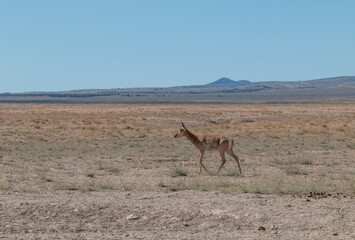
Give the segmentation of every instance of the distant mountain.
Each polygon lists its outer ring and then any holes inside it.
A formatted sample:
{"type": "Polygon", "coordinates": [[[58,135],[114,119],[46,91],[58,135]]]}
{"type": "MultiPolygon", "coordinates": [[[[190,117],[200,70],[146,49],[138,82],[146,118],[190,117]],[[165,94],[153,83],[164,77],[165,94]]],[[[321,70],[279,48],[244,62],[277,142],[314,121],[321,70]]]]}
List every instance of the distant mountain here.
{"type": "Polygon", "coordinates": [[[237,85],[241,86],[242,85],[246,85],[251,84],[251,82],[246,80],[242,80],[236,81],[230,79],[230,78],[223,77],[219,79],[206,85],[237,85]]]}
{"type": "Polygon", "coordinates": [[[260,82],[252,82],[245,80],[235,81],[229,78],[224,77],[210,83],[203,85],[183,86],[163,88],[136,88],[114,89],[94,89],[51,92],[4,93],[0,95],[0,103],[355,103],[355,76],[343,76],[338,77],[319,79],[304,81],[282,81],[260,82]]]}

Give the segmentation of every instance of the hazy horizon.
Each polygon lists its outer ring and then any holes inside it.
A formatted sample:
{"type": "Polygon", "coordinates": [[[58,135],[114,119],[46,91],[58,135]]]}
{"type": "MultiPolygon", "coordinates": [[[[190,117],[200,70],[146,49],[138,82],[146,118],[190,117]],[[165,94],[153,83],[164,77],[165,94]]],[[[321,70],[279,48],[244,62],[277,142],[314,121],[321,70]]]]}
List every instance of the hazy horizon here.
{"type": "Polygon", "coordinates": [[[18,1],[2,1],[0,11],[0,29],[2,33],[0,44],[2,48],[0,77],[1,81],[0,92],[63,91],[85,89],[100,89],[183,86],[207,84],[225,76],[233,80],[247,80],[252,82],[271,81],[301,81],[342,76],[355,76],[353,56],[355,55],[355,30],[352,25],[355,21],[355,1],[345,0],[340,2],[319,0],[288,2],[278,0],[264,1],[201,1],[180,1],[176,2],[159,0],[148,1],[107,1],[103,2],[91,1],[18,1]]]}
{"type": "Polygon", "coordinates": [[[42,90],[36,90],[20,92],[0,92],[0,94],[5,94],[9,93],[13,94],[20,93],[25,93],[46,92],[65,92],[69,91],[94,90],[116,89],[133,89],[154,88],[167,88],[180,87],[199,86],[208,85],[223,78],[226,78],[237,82],[240,81],[248,81],[252,83],[281,82],[302,82],[306,81],[317,80],[333,78],[354,77],[355,77],[355,76],[338,76],[334,77],[330,77],[313,79],[304,80],[292,81],[253,81],[246,79],[239,79],[237,80],[226,77],[222,77],[213,81],[205,83],[200,84],[180,85],[167,86],[161,87],[163,86],[154,86],[146,87],[142,86],[140,87],[131,87],[111,88],[80,88],[74,89],[54,90],[48,90],[50,91],[42,90]]]}

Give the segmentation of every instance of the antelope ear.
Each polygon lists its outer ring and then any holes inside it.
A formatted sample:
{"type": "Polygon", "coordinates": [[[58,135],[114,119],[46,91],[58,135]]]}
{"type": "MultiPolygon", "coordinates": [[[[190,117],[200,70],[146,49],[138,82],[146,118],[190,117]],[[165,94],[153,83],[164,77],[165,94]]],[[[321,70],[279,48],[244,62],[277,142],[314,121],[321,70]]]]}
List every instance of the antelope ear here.
{"type": "Polygon", "coordinates": [[[181,123],[183,127],[183,128],[187,129],[186,128],[183,122],[181,122],[181,123]]]}

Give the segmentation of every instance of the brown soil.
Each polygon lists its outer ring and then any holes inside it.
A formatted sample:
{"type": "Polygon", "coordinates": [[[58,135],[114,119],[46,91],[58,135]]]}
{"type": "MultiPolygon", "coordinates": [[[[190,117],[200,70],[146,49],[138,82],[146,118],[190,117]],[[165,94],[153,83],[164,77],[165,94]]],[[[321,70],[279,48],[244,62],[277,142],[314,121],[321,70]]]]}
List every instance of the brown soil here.
{"type": "MultiPolygon", "coordinates": [[[[354,128],[355,105],[138,105],[12,105],[2,104],[0,111],[0,239],[355,239],[355,133],[354,128]],[[240,157],[243,174],[239,174],[235,163],[230,157],[219,175],[198,174],[198,151],[185,139],[171,138],[180,127],[181,120],[192,132],[230,135],[236,140],[235,152],[240,157]]],[[[217,171],[220,161],[218,153],[206,153],[205,164],[213,172],[217,171]]]]}
{"type": "Polygon", "coordinates": [[[223,194],[215,192],[206,192],[186,191],[171,193],[141,192],[123,192],[112,191],[108,192],[40,194],[24,194],[14,193],[1,195],[1,237],[11,239],[30,238],[97,239],[235,239],[333,239],[350,239],[354,237],[355,210],[353,198],[340,198],[310,199],[287,196],[244,194],[223,194]],[[126,217],[133,214],[140,218],[127,221],[126,217]],[[260,226],[265,227],[265,231],[258,230],[260,226]]]}

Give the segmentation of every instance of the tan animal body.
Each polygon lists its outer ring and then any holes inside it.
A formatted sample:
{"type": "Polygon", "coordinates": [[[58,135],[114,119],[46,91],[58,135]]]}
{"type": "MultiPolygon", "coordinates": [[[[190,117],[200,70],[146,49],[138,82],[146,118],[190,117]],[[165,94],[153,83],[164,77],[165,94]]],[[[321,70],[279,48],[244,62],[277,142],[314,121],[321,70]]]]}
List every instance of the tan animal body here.
{"type": "Polygon", "coordinates": [[[199,175],[201,172],[203,167],[207,173],[208,171],[205,167],[202,162],[205,151],[219,151],[222,161],[222,162],[217,172],[218,174],[221,169],[226,161],[225,153],[229,154],[230,156],[234,158],[238,165],[240,173],[242,173],[238,157],[234,154],[233,150],[234,140],[228,137],[221,135],[210,135],[212,134],[195,135],[188,130],[182,122],[183,129],[182,127],[179,132],[175,136],[175,138],[180,137],[185,137],[192,142],[195,147],[199,150],[201,154],[200,159],[200,168],[199,175]]]}

